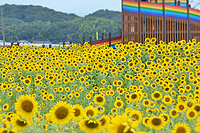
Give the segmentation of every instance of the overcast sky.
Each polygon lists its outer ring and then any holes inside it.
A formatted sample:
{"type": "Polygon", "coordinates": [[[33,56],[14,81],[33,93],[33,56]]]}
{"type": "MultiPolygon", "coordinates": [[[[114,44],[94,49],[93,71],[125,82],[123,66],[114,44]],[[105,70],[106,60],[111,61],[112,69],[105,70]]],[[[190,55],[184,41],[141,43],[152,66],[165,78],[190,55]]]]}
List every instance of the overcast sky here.
{"type": "MultiPolygon", "coordinates": [[[[83,17],[84,16],[94,12],[100,9],[105,9],[117,11],[121,11],[121,1],[123,0],[0,0],[0,5],[3,5],[7,3],[9,4],[26,5],[39,5],[45,7],[47,7],[56,11],[59,11],[67,13],[75,13],[75,14],[83,17]]],[[[197,3],[199,2],[200,4],[200,0],[189,0],[194,2],[191,3],[192,7],[197,3]]],[[[198,9],[200,9],[200,5],[199,4],[198,9]]]]}
{"type": "Polygon", "coordinates": [[[83,16],[87,15],[90,13],[92,13],[100,9],[105,9],[117,11],[121,11],[121,0],[0,0],[0,5],[3,5],[7,3],[9,4],[26,5],[39,5],[45,7],[47,7],[56,11],[59,11],[67,13],[75,13],[76,15],[83,16]]]}

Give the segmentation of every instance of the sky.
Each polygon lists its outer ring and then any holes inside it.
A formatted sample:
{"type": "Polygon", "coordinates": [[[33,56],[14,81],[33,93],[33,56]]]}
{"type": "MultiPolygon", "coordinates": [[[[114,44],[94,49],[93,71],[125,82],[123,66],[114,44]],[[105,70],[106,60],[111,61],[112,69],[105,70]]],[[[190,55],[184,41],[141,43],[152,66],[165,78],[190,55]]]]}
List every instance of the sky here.
{"type": "MultiPolygon", "coordinates": [[[[27,5],[39,5],[45,7],[47,7],[56,11],[60,11],[66,13],[74,13],[79,16],[84,17],[84,16],[94,12],[101,9],[105,9],[117,11],[121,11],[121,4],[122,0],[0,0],[0,5],[8,4],[27,5]]],[[[193,3],[191,3],[192,7],[197,3],[200,3],[200,0],[188,0],[193,3]]],[[[196,8],[200,9],[200,5],[196,8]]]]}
{"type": "Polygon", "coordinates": [[[79,16],[84,17],[84,16],[94,12],[101,9],[106,9],[116,11],[121,11],[121,1],[123,0],[0,0],[0,5],[8,4],[27,5],[39,5],[45,7],[47,7],[56,11],[60,11],[66,13],[74,13],[79,16]]]}

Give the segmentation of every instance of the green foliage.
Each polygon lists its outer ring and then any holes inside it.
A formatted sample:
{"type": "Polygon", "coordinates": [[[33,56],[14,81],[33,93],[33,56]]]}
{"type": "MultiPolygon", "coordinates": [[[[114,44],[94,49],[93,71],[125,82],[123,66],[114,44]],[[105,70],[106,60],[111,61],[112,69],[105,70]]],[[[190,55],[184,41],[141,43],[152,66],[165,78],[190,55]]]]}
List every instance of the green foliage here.
{"type": "Polygon", "coordinates": [[[117,11],[110,11],[106,9],[107,10],[100,9],[102,10],[99,10],[93,13],[86,16],[87,17],[91,16],[98,17],[107,18],[108,19],[115,20],[121,23],[122,19],[120,18],[122,18],[121,14],[122,16],[121,12],[117,11]]]}
{"type": "MultiPolygon", "coordinates": [[[[81,43],[83,35],[85,36],[85,40],[89,42],[89,36],[92,36],[92,40],[94,41],[96,37],[96,32],[100,33],[98,39],[101,39],[101,32],[104,32],[104,38],[108,38],[108,32],[112,32],[112,36],[117,36],[120,34],[121,24],[121,13],[116,11],[102,10],[97,11],[84,17],[80,17],[74,14],[69,14],[55,11],[51,9],[45,8],[47,7],[28,5],[10,5],[6,4],[2,6],[6,14],[4,16],[5,33],[5,37],[6,41],[11,41],[12,36],[17,36],[19,40],[26,40],[31,41],[32,39],[37,40],[44,40],[48,38],[52,43],[58,43],[64,40],[67,42],[71,39],[73,43],[81,43]],[[63,36],[68,35],[70,36],[63,36]]],[[[0,30],[0,40],[3,40],[2,34],[2,30],[0,30]]],[[[1,26],[1,20],[0,23],[1,26]]]]}
{"type": "Polygon", "coordinates": [[[39,20],[37,21],[49,22],[47,21],[55,22],[59,22],[68,21],[80,17],[74,14],[70,14],[59,12],[57,12],[52,9],[51,9],[44,7],[40,6],[26,5],[19,5],[11,4],[13,5],[6,4],[2,6],[6,13],[6,17],[8,18],[12,18],[19,19],[25,22],[33,22],[39,20]]]}

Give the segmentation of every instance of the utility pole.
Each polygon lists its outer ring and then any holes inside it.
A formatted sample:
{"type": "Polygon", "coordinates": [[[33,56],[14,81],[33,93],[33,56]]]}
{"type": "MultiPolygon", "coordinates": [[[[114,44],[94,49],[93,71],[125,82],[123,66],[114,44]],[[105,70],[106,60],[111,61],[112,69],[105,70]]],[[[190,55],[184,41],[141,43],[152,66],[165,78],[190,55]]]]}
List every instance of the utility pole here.
{"type": "Polygon", "coordinates": [[[1,6],[1,10],[2,20],[2,24],[3,36],[3,46],[5,46],[5,42],[4,29],[3,16],[3,8],[1,6]]]}

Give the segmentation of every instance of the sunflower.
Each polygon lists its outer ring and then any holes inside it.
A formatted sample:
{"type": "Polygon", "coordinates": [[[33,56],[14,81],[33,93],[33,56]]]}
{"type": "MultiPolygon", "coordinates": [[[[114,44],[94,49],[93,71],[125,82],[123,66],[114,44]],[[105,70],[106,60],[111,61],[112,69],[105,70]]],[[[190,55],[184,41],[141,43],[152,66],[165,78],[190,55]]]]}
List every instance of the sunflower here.
{"type": "Polygon", "coordinates": [[[51,80],[50,79],[49,84],[50,86],[54,86],[55,85],[55,81],[51,80]]]}
{"type": "Polygon", "coordinates": [[[200,113],[200,104],[196,104],[195,103],[194,108],[197,112],[198,116],[200,113]]]}
{"type": "Polygon", "coordinates": [[[133,102],[139,101],[139,99],[140,97],[138,93],[134,93],[130,94],[129,100],[131,101],[135,101],[133,102]]]}
{"type": "Polygon", "coordinates": [[[48,124],[46,124],[41,127],[46,131],[48,131],[48,124]]]}
{"type": "Polygon", "coordinates": [[[172,116],[172,118],[175,118],[179,116],[179,114],[177,110],[177,109],[172,108],[170,111],[170,116],[172,116]]]}
{"type": "Polygon", "coordinates": [[[134,128],[138,126],[138,123],[135,122],[130,119],[132,118],[129,118],[125,115],[121,115],[117,116],[111,120],[111,123],[108,129],[110,132],[111,133],[137,133],[138,131],[136,132],[134,128]]]}
{"type": "Polygon", "coordinates": [[[82,84],[83,83],[85,82],[85,78],[84,77],[80,77],[79,80],[82,84]]]}
{"type": "Polygon", "coordinates": [[[102,84],[106,84],[106,80],[104,78],[101,82],[102,84]]]}
{"type": "Polygon", "coordinates": [[[196,132],[200,133],[200,116],[199,118],[198,116],[197,121],[195,125],[195,128],[196,132]]]}
{"type": "Polygon", "coordinates": [[[82,117],[83,109],[82,105],[73,105],[74,112],[74,116],[73,119],[72,117],[73,121],[77,121],[81,120],[83,116],[82,117]]]}
{"type": "Polygon", "coordinates": [[[49,119],[54,123],[57,125],[64,125],[66,124],[72,119],[74,111],[72,107],[69,103],[67,105],[67,102],[59,101],[49,112],[50,115],[49,116],[50,118],[49,119]]]}
{"type": "Polygon", "coordinates": [[[149,119],[148,117],[144,117],[142,120],[143,126],[144,124],[147,128],[148,127],[148,123],[149,119]]]}
{"type": "Polygon", "coordinates": [[[16,129],[10,129],[12,130],[5,128],[0,128],[0,133],[18,133],[16,129]]]}
{"type": "Polygon", "coordinates": [[[7,103],[3,105],[3,110],[6,111],[9,109],[9,105],[7,103]]]}
{"type": "Polygon", "coordinates": [[[91,99],[91,95],[89,94],[87,94],[86,97],[87,99],[91,99]]]}
{"type": "Polygon", "coordinates": [[[122,103],[124,102],[120,100],[116,100],[114,103],[114,106],[119,109],[123,108],[124,103],[122,103]]]}
{"type": "Polygon", "coordinates": [[[89,82],[87,80],[85,83],[85,86],[89,86],[89,82]]]}
{"type": "Polygon", "coordinates": [[[142,119],[142,115],[140,111],[135,110],[131,110],[128,116],[132,117],[133,119],[134,117],[133,121],[138,121],[136,122],[140,123],[142,119]]]}
{"type": "Polygon", "coordinates": [[[85,72],[85,71],[82,67],[80,70],[79,68],[79,72],[82,76],[85,72]]]}
{"type": "Polygon", "coordinates": [[[31,125],[31,123],[25,120],[22,120],[19,115],[16,115],[12,117],[11,120],[11,124],[14,126],[12,127],[18,131],[22,131],[20,130],[25,131],[27,130],[25,128],[31,125]]]}
{"type": "Polygon", "coordinates": [[[142,102],[145,107],[150,107],[150,100],[148,99],[144,99],[143,102],[142,102]]]}
{"type": "Polygon", "coordinates": [[[104,115],[100,118],[99,122],[100,120],[102,131],[106,129],[110,126],[110,117],[108,116],[104,115]]]}
{"type": "Polygon", "coordinates": [[[151,42],[154,43],[158,40],[154,37],[155,38],[151,38],[151,42]]]}
{"type": "Polygon", "coordinates": [[[152,99],[156,100],[160,100],[162,98],[162,94],[158,91],[154,91],[156,92],[152,93],[151,97],[152,95],[152,99]]]}
{"type": "Polygon", "coordinates": [[[172,98],[170,95],[165,95],[163,99],[162,100],[163,103],[169,105],[171,104],[173,99],[172,98]]]}
{"type": "MultiPolygon", "coordinates": [[[[145,38],[145,44],[149,44],[151,41],[151,39],[149,38],[145,38]]],[[[152,46],[147,46],[147,48],[151,47],[152,46]]]]}
{"type": "Polygon", "coordinates": [[[50,93],[48,96],[48,100],[50,100],[50,101],[54,99],[54,95],[50,93]]]}
{"type": "Polygon", "coordinates": [[[153,116],[149,118],[148,124],[150,128],[155,130],[159,130],[163,128],[164,128],[165,125],[164,118],[160,117],[153,116]]]}
{"type": "Polygon", "coordinates": [[[187,105],[181,102],[179,102],[178,104],[177,102],[176,108],[178,112],[185,112],[187,108],[186,106],[187,105]]]}
{"type": "Polygon", "coordinates": [[[187,114],[187,118],[190,120],[196,119],[197,115],[197,114],[196,110],[192,109],[189,109],[186,114],[187,114]]]}
{"type": "Polygon", "coordinates": [[[188,101],[186,103],[187,109],[189,109],[193,107],[195,101],[193,100],[188,101]]]}
{"type": "Polygon", "coordinates": [[[100,122],[96,120],[92,120],[88,118],[89,119],[83,119],[79,122],[79,126],[82,131],[90,133],[96,133],[101,132],[102,128],[101,127],[101,123],[100,122]]]}
{"type": "Polygon", "coordinates": [[[30,96],[32,95],[21,95],[15,104],[15,109],[17,113],[18,114],[24,118],[28,120],[32,119],[35,114],[35,112],[37,108],[37,104],[38,104],[33,97],[30,96]]]}
{"type": "Polygon", "coordinates": [[[189,126],[188,125],[188,124],[178,122],[177,124],[176,122],[176,124],[173,129],[175,129],[170,132],[174,133],[190,133],[190,131],[191,131],[189,126]]]}
{"type": "Polygon", "coordinates": [[[31,80],[28,78],[27,78],[23,80],[23,83],[26,85],[30,85],[31,84],[31,80]]]}
{"type": "Polygon", "coordinates": [[[165,124],[167,124],[170,120],[170,118],[168,114],[163,113],[159,115],[159,117],[163,117],[164,119],[165,124]]]}
{"type": "Polygon", "coordinates": [[[104,97],[105,96],[103,96],[100,94],[96,94],[94,98],[94,103],[98,105],[103,105],[106,101],[104,97]]]}
{"type": "Polygon", "coordinates": [[[89,106],[85,108],[83,113],[83,117],[86,118],[88,118],[89,116],[93,116],[91,117],[97,116],[98,109],[93,107],[94,106],[89,106]]]}

